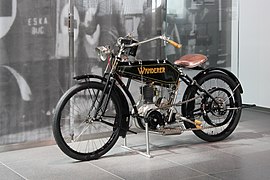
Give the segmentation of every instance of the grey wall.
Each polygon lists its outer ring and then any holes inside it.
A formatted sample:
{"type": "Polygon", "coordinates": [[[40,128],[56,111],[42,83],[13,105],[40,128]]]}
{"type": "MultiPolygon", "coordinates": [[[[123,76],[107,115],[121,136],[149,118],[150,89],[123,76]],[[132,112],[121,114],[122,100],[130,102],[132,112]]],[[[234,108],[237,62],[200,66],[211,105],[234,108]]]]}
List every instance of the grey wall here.
{"type": "Polygon", "coordinates": [[[240,5],[239,44],[239,76],[241,81],[244,88],[243,101],[247,103],[256,103],[257,105],[269,108],[270,106],[270,85],[269,83],[270,73],[269,69],[270,65],[269,52],[270,32],[269,34],[270,26],[270,22],[268,19],[270,15],[269,6],[270,8],[270,0],[240,0],[240,5]]]}

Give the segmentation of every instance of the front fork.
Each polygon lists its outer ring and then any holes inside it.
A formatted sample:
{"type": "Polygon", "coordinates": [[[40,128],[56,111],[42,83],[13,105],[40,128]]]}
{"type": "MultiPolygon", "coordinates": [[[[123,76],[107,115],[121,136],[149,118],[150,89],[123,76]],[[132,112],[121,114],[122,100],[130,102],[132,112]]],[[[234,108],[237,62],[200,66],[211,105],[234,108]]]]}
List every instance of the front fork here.
{"type": "MultiPolygon", "coordinates": [[[[116,80],[113,77],[112,79],[112,74],[108,74],[107,80],[105,84],[104,88],[101,95],[100,102],[99,100],[98,105],[95,112],[94,111],[93,120],[97,120],[97,115],[98,117],[99,112],[102,111],[102,113],[101,115],[105,115],[104,114],[108,105],[111,93],[116,80]],[[103,108],[103,112],[102,109],[102,105],[104,109],[103,108]],[[108,94],[107,92],[108,90],[108,94]]],[[[96,102],[98,97],[98,93],[95,100],[96,101],[92,104],[94,105],[96,102]]]]}

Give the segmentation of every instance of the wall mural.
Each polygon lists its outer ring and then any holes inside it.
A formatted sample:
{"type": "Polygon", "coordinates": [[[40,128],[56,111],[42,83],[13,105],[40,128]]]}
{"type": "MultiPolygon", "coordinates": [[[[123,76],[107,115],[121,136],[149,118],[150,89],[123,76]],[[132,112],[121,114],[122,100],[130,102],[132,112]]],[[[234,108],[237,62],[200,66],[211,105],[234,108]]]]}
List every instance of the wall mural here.
{"type": "Polygon", "coordinates": [[[158,41],[141,47],[136,58],[141,59],[162,59],[167,56],[172,61],[186,53],[205,53],[209,58],[208,66],[217,66],[230,67],[231,18],[230,13],[232,4],[230,0],[170,0],[166,4],[165,0],[138,0],[135,7],[133,0],[76,0],[74,9],[75,55],[75,62],[69,62],[69,55],[68,13],[69,9],[68,0],[0,0],[0,146],[8,144],[52,140],[51,124],[55,105],[62,94],[68,87],[72,74],[103,73],[104,63],[99,62],[95,53],[95,46],[108,44],[112,46],[118,36],[123,36],[131,32],[137,39],[142,40],[165,33],[175,40],[183,44],[183,49],[176,50],[158,41]],[[74,67],[74,72],[69,68],[74,67]]]}
{"type": "Polygon", "coordinates": [[[0,145],[7,144],[31,141],[50,137],[50,128],[51,116],[53,112],[53,108],[59,96],[59,84],[57,80],[59,73],[59,62],[55,59],[56,15],[56,2],[48,0],[18,0],[0,0],[0,24],[1,33],[0,40],[0,137],[0,145]]]}

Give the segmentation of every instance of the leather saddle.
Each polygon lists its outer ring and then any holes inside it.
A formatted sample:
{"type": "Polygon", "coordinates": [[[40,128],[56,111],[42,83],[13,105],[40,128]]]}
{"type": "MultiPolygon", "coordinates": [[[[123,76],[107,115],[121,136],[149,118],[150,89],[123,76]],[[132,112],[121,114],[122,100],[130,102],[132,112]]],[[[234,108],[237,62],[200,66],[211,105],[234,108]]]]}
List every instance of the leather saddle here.
{"type": "Polygon", "coordinates": [[[189,54],[182,56],[182,57],[174,62],[174,64],[176,64],[178,66],[185,68],[193,68],[199,66],[208,60],[208,59],[205,55],[199,54],[189,54]]]}

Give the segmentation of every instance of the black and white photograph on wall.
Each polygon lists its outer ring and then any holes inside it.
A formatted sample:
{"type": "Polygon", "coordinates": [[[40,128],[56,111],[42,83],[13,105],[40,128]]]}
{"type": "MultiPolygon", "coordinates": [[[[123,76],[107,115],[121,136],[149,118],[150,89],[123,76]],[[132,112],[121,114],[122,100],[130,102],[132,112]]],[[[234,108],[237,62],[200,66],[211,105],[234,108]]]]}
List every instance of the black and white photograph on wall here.
{"type": "MultiPolygon", "coordinates": [[[[134,6],[134,1],[130,0],[76,0],[74,8],[74,18],[75,64],[75,74],[80,74],[91,73],[102,74],[103,71],[106,64],[99,62],[96,55],[95,48],[97,46],[103,46],[105,45],[114,46],[118,37],[130,34],[140,41],[160,35],[164,33],[163,24],[165,21],[165,1],[163,0],[154,1],[150,0],[140,0],[136,1],[136,6],[134,6]]],[[[68,13],[69,7],[68,0],[60,0],[59,7],[59,23],[57,37],[57,46],[56,53],[58,57],[66,57],[69,55],[68,38],[68,13]]],[[[153,42],[142,46],[139,50],[137,58],[146,59],[151,59],[164,58],[164,51],[160,51],[161,42],[153,42]]]]}
{"type": "Polygon", "coordinates": [[[74,0],[74,50],[75,60],[71,62],[69,56],[69,0],[0,0],[0,146],[9,144],[53,140],[51,126],[55,106],[61,96],[69,87],[73,75],[92,74],[102,74],[106,63],[98,60],[95,50],[96,46],[105,45],[113,46],[119,36],[124,36],[130,33],[140,41],[164,34],[169,35],[173,40],[183,44],[183,49],[177,49],[167,46],[159,40],[143,45],[139,48],[135,59],[146,60],[163,59],[167,58],[172,61],[187,53],[201,53],[206,55],[209,59],[207,66],[217,66],[230,67],[231,61],[231,18],[232,0],[136,0],[74,0]],[[71,73],[71,64],[74,68],[71,73]]]}
{"type": "MultiPolygon", "coordinates": [[[[164,1],[141,0],[137,1],[135,6],[133,0],[78,0],[74,1],[74,49],[75,58],[74,62],[70,62],[69,56],[69,32],[68,28],[69,4],[69,0],[59,0],[55,1],[51,0],[0,0],[1,9],[0,18],[0,74],[0,121],[1,125],[0,134],[0,146],[9,144],[52,140],[52,135],[51,124],[55,106],[63,92],[70,86],[69,82],[73,75],[88,74],[101,74],[106,64],[98,60],[94,47],[101,45],[108,45],[113,46],[119,36],[124,36],[130,33],[137,39],[144,40],[161,34],[164,13],[164,1]],[[75,72],[70,72],[70,63],[74,65],[75,72]],[[147,30],[151,23],[151,30],[147,30]]],[[[148,44],[138,53],[138,57],[144,59],[153,59],[160,58],[161,54],[159,41],[154,44],[148,44]]]]}
{"type": "Polygon", "coordinates": [[[18,143],[36,140],[39,138],[47,138],[51,135],[48,134],[52,112],[52,107],[55,105],[58,91],[56,80],[58,70],[56,67],[56,63],[54,58],[55,54],[55,37],[56,33],[55,29],[56,5],[53,1],[13,0],[0,0],[1,13],[0,14],[0,105],[0,145],[18,143]]]}

